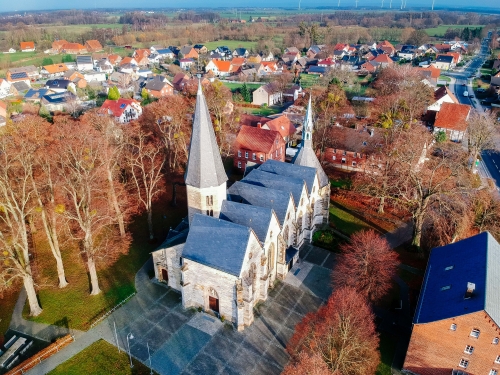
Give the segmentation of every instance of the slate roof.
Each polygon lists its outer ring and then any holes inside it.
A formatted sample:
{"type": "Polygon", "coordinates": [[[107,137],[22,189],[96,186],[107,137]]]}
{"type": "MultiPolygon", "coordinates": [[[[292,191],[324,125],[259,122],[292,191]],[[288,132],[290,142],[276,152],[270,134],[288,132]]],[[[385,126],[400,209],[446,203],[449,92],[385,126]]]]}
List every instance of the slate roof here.
{"type": "Polygon", "coordinates": [[[155,77],[147,82],[145,86],[146,89],[156,91],[161,91],[166,85],[172,86],[172,84],[167,80],[163,77],[159,76],[155,76],[155,77]]]}
{"type": "Polygon", "coordinates": [[[243,56],[247,53],[247,49],[245,48],[237,48],[233,51],[239,56],[243,56]]]}
{"type": "Polygon", "coordinates": [[[436,58],[436,62],[438,62],[449,63],[449,64],[453,63],[453,56],[447,55],[438,55],[436,58]]]}
{"type": "Polygon", "coordinates": [[[159,55],[173,54],[173,52],[168,48],[164,49],[160,49],[156,51],[159,55]]]}
{"type": "Polygon", "coordinates": [[[299,179],[306,183],[306,188],[309,195],[310,193],[316,177],[316,169],[308,166],[302,166],[295,164],[286,163],[270,159],[269,159],[259,167],[259,170],[278,175],[299,179]]]}
{"type": "Polygon", "coordinates": [[[48,103],[52,104],[65,103],[72,100],[76,100],[77,96],[72,93],[68,91],[61,93],[57,93],[43,96],[43,98],[42,99],[48,103]]]}
{"type": "Polygon", "coordinates": [[[20,82],[16,82],[12,83],[12,86],[19,92],[21,92],[26,91],[30,89],[30,87],[27,83],[23,81],[18,81],[20,82]]]}
{"type": "Polygon", "coordinates": [[[250,239],[253,234],[250,228],[227,221],[200,214],[195,214],[192,221],[189,232],[182,254],[183,258],[191,260],[209,267],[214,268],[237,277],[240,277],[244,259],[250,239]]]}
{"type": "Polygon", "coordinates": [[[471,108],[469,105],[463,104],[450,103],[444,102],[441,106],[440,111],[436,115],[436,120],[434,124],[435,127],[453,130],[464,131],[466,130],[468,125],[467,120],[471,108]]]}
{"type": "Polygon", "coordinates": [[[276,215],[272,209],[264,207],[253,206],[246,204],[226,200],[223,201],[219,218],[223,220],[228,221],[248,227],[252,229],[262,244],[265,241],[273,215],[276,215]]]}
{"type": "Polygon", "coordinates": [[[202,91],[201,85],[199,82],[191,137],[188,162],[186,167],[185,180],[186,184],[194,187],[201,188],[220,186],[228,180],[221,158],[212,123],[205,98],[202,91]]]}
{"type": "Polygon", "coordinates": [[[487,231],[479,234],[446,246],[433,249],[430,255],[414,319],[415,324],[428,323],[472,313],[484,310],[494,320],[496,324],[500,326],[500,295],[498,291],[500,287],[500,269],[498,265],[500,261],[500,245],[487,231]],[[471,298],[464,299],[468,282],[476,284],[471,298]]]}
{"type": "Polygon", "coordinates": [[[310,66],[308,69],[308,72],[311,73],[315,73],[322,74],[326,73],[328,69],[325,67],[314,66],[310,66]]]}
{"type": "Polygon", "coordinates": [[[228,200],[248,204],[253,206],[264,207],[273,209],[277,216],[281,225],[283,225],[291,197],[291,193],[255,185],[244,183],[246,182],[237,181],[227,190],[228,196],[228,200]]]}
{"type": "Polygon", "coordinates": [[[296,207],[299,205],[304,185],[304,180],[302,179],[293,178],[286,176],[278,175],[267,172],[259,169],[254,169],[240,181],[242,182],[250,184],[283,191],[291,193],[296,207]]]}

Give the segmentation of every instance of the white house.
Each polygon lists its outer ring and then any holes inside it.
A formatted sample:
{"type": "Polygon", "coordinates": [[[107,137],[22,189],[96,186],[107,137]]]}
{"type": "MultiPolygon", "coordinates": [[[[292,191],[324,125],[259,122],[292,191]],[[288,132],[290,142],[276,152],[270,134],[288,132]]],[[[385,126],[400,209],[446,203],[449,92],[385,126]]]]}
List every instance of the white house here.
{"type": "Polygon", "coordinates": [[[0,77],[0,98],[4,98],[12,94],[10,92],[11,86],[11,84],[5,79],[1,79],[0,77]]]}
{"type": "Polygon", "coordinates": [[[114,116],[115,120],[120,123],[127,123],[138,118],[142,115],[142,108],[139,102],[133,99],[125,99],[121,98],[117,100],[106,100],[101,107],[100,112],[114,116]]]}
{"type": "Polygon", "coordinates": [[[90,71],[94,69],[94,63],[91,55],[78,55],[76,58],[76,62],[78,70],[79,71],[90,71]]]}
{"type": "Polygon", "coordinates": [[[185,70],[189,70],[194,63],[195,63],[194,59],[190,58],[184,58],[179,60],[179,64],[181,68],[181,69],[185,70]]]}
{"type": "Polygon", "coordinates": [[[434,91],[434,96],[435,102],[429,106],[428,106],[427,110],[432,111],[434,111],[438,112],[440,109],[443,103],[454,103],[458,104],[459,102],[455,96],[448,87],[444,86],[443,86],[434,91]]]}
{"type": "Polygon", "coordinates": [[[267,84],[260,87],[253,92],[253,99],[252,104],[257,105],[261,105],[266,104],[267,106],[271,106],[277,104],[281,101],[282,96],[282,92],[276,91],[271,84],[267,84]]]}
{"type": "Polygon", "coordinates": [[[205,71],[208,73],[210,71],[215,75],[221,77],[227,76],[231,74],[232,70],[232,65],[230,61],[226,61],[217,59],[213,59],[209,61],[205,67],[205,71]]]}
{"type": "Polygon", "coordinates": [[[87,72],[83,73],[83,75],[85,79],[88,83],[93,82],[102,82],[106,81],[106,73],[93,71],[94,72],[87,72]]]}

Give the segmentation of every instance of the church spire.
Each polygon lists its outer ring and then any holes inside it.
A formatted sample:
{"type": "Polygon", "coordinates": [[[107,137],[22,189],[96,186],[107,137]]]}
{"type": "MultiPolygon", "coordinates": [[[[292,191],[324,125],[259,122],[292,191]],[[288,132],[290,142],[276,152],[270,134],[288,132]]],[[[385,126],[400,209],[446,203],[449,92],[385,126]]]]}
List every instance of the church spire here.
{"type": "Polygon", "coordinates": [[[313,129],[312,112],[312,94],[310,94],[309,99],[308,106],[306,110],[305,120],[303,126],[303,128],[302,147],[306,146],[308,147],[312,147],[312,133],[313,129]]]}
{"type": "Polygon", "coordinates": [[[223,165],[206,101],[202,91],[201,82],[199,82],[190,145],[188,162],[185,175],[185,184],[199,189],[219,186],[225,183],[228,179],[223,165]]]}

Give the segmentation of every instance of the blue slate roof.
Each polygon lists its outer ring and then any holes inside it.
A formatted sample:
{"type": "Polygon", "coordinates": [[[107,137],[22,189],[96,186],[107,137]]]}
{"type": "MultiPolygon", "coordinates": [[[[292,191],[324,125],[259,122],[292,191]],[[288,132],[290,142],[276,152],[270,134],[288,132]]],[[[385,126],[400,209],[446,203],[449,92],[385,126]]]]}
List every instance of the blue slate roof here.
{"type": "Polygon", "coordinates": [[[240,277],[244,259],[252,231],[247,227],[201,214],[195,214],[189,232],[182,254],[184,258],[219,270],[237,277],[240,277]]]}
{"type": "Polygon", "coordinates": [[[304,186],[304,180],[270,173],[263,171],[259,169],[252,170],[244,179],[240,181],[245,183],[283,191],[292,193],[292,194],[296,208],[299,204],[304,186]]]}
{"type": "Polygon", "coordinates": [[[228,221],[248,227],[254,231],[260,242],[264,242],[266,238],[272,218],[274,214],[273,210],[269,208],[254,206],[249,206],[251,205],[225,200],[227,201],[223,201],[219,218],[228,221]]]}
{"type": "Polygon", "coordinates": [[[173,54],[173,51],[172,51],[168,48],[164,49],[160,49],[156,51],[157,53],[161,55],[166,54],[173,54]]]}
{"type": "Polygon", "coordinates": [[[317,171],[314,167],[303,166],[296,164],[285,163],[278,161],[270,159],[268,160],[259,167],[259,170],[283,176],[285,176],[303,180],[306,184],[306,188],[309,195],[315,180],[317,171]]]}
{"type": "Polygon", "coordinates": [[[228,200],[248,204],[255,206],[273,209],[276,214],[281,225],[283,224],[285,219],[289,202],[291,198],[291,193],[279,190],[267,188],[238,181],[231,186],[228,190],[228,200]]]}
{"type": "Polygon", "coordinates": [[[499,291],[500,285],[500,245],[487,231],[474,236],[449,245],[433,249],[430,255],[414,319],[415,324],[427,323],[481,311],[486,311],[498,326],[500,322],[500,295],[499,291]],[[464,298],[468,282],[476,284],[471,298],[464,298]]]}

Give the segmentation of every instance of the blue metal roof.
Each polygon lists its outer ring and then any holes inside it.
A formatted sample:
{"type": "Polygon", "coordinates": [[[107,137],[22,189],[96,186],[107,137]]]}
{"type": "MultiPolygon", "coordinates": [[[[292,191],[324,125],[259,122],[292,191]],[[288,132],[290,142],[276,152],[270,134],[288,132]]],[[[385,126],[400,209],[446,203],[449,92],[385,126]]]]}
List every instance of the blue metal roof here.
{"type": "Polygon", "coordinates": [[[50,91],[47,89],[31,89],[25,94],[24,98],[27,99],[36,99],[36,98],[40,99],[50,91]]]}
{"type": "Polygon", "coordinates": [[[240,277],[244,259],[250,238],[252,234],[250,228],[208,216],[199,214],[195,214],[190,227],[189,232],[182,254],[184,258],[219,270],[237,277],[240,277]]]}
{"type": "Polygon", "coordinates": [[[414,324],[428,323],[485,310],[496,323],[500,325],[500,295],[499,291],[500,285],[500,245],[487,231],[449,245],[433,249],[430,255],[414,319],[414,324]],[[468,283],[475,283],[475,288],[471,298],[465,298],[468,283]]]}
{"type": "Polygon", "coordinates": [[[283,176],[291,177],[305,181],[308,194],[310,194],[317,173],[316,168],[307,166],[303,166],[296,164],[286,163],[270,159],[269,159],[259,167],[259,170],[283,176]]]}
{"type": "Polygon", "coordinates": [[[272,218],[274,214],[272,209],[263,207],[253,206],[250,205],[226,200],[227,201],[223,201],[219,218],[228,221],[248,227],[254,231],[260,242],[264,242],[266,238],[272,218]]]}

